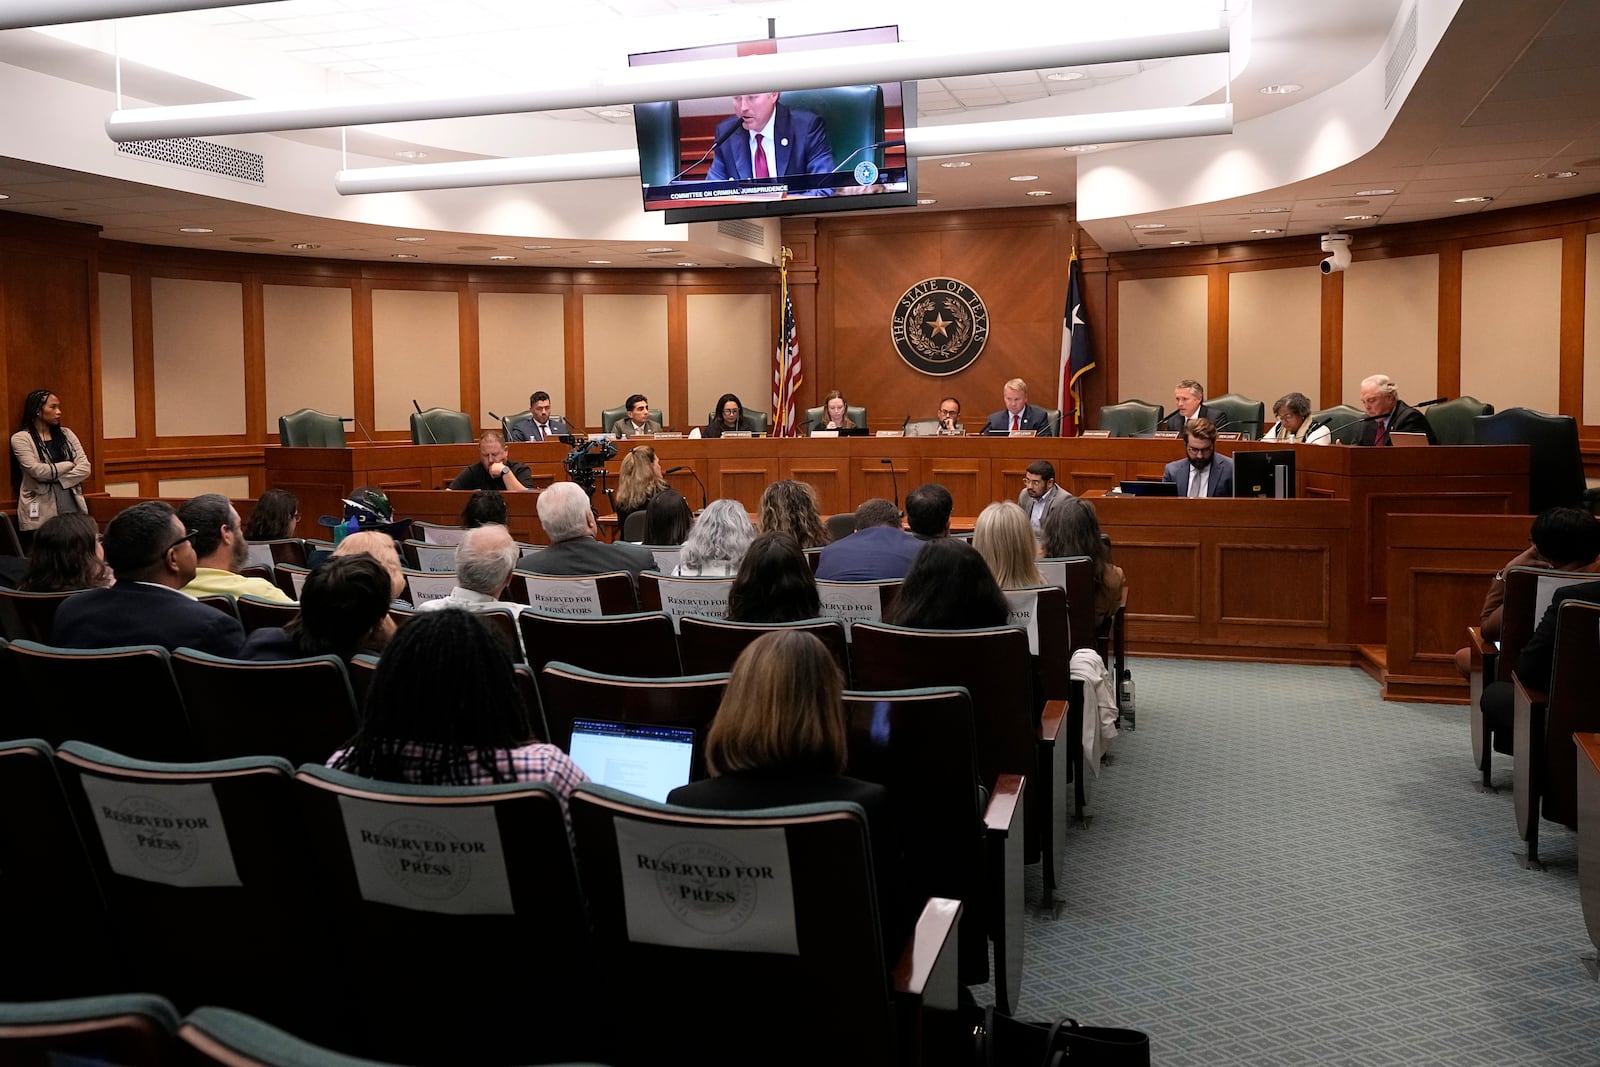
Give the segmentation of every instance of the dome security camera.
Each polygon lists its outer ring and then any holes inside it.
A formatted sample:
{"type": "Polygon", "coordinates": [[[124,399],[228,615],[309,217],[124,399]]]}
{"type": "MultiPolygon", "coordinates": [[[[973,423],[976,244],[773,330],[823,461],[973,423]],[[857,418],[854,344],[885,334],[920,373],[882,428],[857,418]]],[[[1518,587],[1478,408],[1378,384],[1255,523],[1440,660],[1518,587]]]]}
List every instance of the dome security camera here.
{"type": "Polygon", "coordinates": [[[1344,271],[1350,264],[1352,260],[1350,249],[1350,234],[1329,233],[1321,237],[1321,250],[1330,254],[1329,258],[1322,260],[1319,266],[1322,273],[1327,274],[1344,271]]]}

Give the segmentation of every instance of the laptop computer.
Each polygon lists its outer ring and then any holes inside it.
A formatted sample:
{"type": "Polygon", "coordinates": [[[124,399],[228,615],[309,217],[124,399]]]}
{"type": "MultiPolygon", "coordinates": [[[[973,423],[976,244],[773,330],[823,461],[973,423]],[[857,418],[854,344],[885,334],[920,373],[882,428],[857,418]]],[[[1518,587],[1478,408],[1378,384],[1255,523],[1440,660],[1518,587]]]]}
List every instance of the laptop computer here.
{"type": "Polygon", "coordinates": [[[663,803],[672,789],[688,783],[694,762],[696,735],[693,729],[598,720],[576,719],[573,724],[569,756],[595,782],[663,803]]]}
{"type": "Polygon", "coordinates": [[[1120,491],[1125,495],[1179,497],[1178,486],[1175,482],[1134,480],[1119,482],[1120,491]]]}

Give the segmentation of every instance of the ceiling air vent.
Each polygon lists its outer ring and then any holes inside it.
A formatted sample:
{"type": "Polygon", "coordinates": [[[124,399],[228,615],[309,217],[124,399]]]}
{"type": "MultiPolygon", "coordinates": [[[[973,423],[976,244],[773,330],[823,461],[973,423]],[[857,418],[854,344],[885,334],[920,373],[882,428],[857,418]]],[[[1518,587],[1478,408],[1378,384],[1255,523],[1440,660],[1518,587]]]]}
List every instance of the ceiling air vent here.
{"type": "Polygon", "coordinates": [[[163,163],[199,170],[237,180],[264,184],[264,159],[262,155],[195,138],[180,138],[123,142],[116,145],[119,152],[163,163]]]}
{"type": "Polygon", "coordinates": [[[1385,107],[1391,101],[1401,80],[1417,51],[1417,6],[1414,2],[1397,25],[1394,35],[1393,49],[1385,65],[1385,107]]]}
{"type": "Polygon", "coordinates": [[[717,233],[757,246],[765,246],[765,231],[761,225],[747,220],[722,220],[717,223],[717,233]]]}

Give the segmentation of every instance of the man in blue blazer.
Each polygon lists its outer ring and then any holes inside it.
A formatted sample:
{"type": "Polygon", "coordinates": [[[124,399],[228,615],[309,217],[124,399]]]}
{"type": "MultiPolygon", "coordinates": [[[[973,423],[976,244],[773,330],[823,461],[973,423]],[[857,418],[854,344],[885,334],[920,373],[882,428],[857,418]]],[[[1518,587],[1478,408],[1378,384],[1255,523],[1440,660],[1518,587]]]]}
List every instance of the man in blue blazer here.
{"type": "Polygon", "coordinates": [[[530,417],[518,419],[509,426],[511,442],[537,442],[558,438],[563,435],[572,435],[574,431],[564,418],[551,415],[552,402],[548,392],[541,390],[532,393],[529,401],[530,417]]]}
{"type": "Polygon", "coordinates": [[[1045,409],[1028,403],[1028,388],[1026,382],[1018,377],[1005,382],[1003,389],[1004,408],[989,416],[984,430],[985,434],[1004,434],[1017,430],[1035,431],[1037,436],[1057,436],[1058,428],[1052,424],[1045,409]]]}
{"type": "MultiPolygon", "coordinates": [[[[790,108],[778,102],[779,92],[732,96],[734,114],[720,123],[716,130],[714,156],[707,177],[710,182],[778,176],[789,174],[828,174],[835,169],[824,121],[814,113],[790,108]],[[757,162],[756,151],[762,152],[764,160],[757,162]]],[[[818,190],[812,195],[827,195],[827,190],[818,190]]]]}
{"type": "Polygon", "coordinates": [[[857,507],[855,532],[823,548],[816,573],[817,579],[835,581],[871,581],[904,578],[912,562],[923,546],[923,540],[902,530],[899,510],[891,500],[874,497],[857,507]]]}
{"type": "Polygon", "coordinates": [[[115,586],[78,593],[62,603],[54,619],[52,643],[60,647],[92,649],[154,643],[170,651],[183,646],[225,657],[235,657],[245,639],[238,620],[179,591],[194,578],[198,560],[192,542],[195,532],[186,529],[168,503],[147,500],[124,509],[108,524],[103,541],[106,562],[116,574],[115,586]]]}
{"type": "Polygon", "coordinates": [[[1216,427],[1209,420],[1198,417],[1189,421],[1184,432],[1187,449],[1187,458],[1174,461],[1166,465],[1162,481],[1177,483],[1179,496],[1230,497],[1234,496],[1234,466],[1230,457],[1215,455],[1216,427]]]}

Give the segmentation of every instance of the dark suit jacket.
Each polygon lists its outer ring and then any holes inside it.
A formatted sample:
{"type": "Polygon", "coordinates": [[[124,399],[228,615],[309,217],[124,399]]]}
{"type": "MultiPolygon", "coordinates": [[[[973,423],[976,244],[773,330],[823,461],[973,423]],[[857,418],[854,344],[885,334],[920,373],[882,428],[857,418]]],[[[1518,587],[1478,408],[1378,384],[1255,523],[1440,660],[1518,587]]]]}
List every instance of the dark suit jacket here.
{"type": "Polygon", "coordinates": [[[119,582],[112,587],[85,591],[68,598],[58,609],[53,626],[52,643],[60,647],[90,649],[145,644],[161,645],[170,651],[184,646],[224,657],[235,657],[246,637],[238,620],[169,587],[136,582],[119,582]]]}
{"type": "MultiPolygon", "coordinates": [[[[1431,426],[1422,412],[1398,400],[1389,417],[1388,430],[1390,434],[1397,432],[1416,432],[1425,433],[1431,445],[1437,442],[1431,426]]],[[[1375,444],[1380,420],[1374,419],[1364,424],[1359,438],[1356,443],[1362,446],[1371,446],[1375,444]]],[[[1393,444],[1391,440],[1385,439],[1385,445],[1393,444]]]]}
{"type": "MultiPolygon", "coordinates": [[[[499,481],[491,477],[480,461],[464,469],[450,484],[449,489],[473,491],[489,489],[502,490],[506,487],[499,481]]],[[[515,479],[528,488],[533,488],[533,476],[527,465],[517,461],[508,459],[504,463],[511,471],[515,479]]]]}
{"type": "MultiPolygon", "coordinates": [[[[1047,497],[1045,501],[1045,512],[1040,517],[1040,525],[1042,529],[1045,516],[1063,506],[1067,500],[1072,499],[1072,494],[1062,487],[1058,483],[1047,497]]],[[[1031,522],[1036,501],[1024,488],[1017,499],[1018,506],[1022,508],[1029,517],[1031,522]]]]}
{"type": "MultiPolygon", "coordinates": [[[[789,174],[826,174],[835,170],[824,121],[812,112],[789,108],[780,101],[775,105],[772,140],[776,143],[767,146],[774,169],[773,177],[789,174]]],[[[716,139],[723,141],[716,148],[707,178],[710,182],[754,178],[749,132],[738,129],[742,121],[735,115],[724,120],[716,127],[716,139]]]]}
{"type": "Polygon", "coordinates": [[[890,526],[874,526],[851,534],[823,548],[816,575],[818,579],[836,581],[868,581],[904,578],[913,560],[925,543],[921,539],[890,526]]]}
{"type": "MultiPolygon", "coordinates": [[[[1215,427],[1220,430],[1228,426],[1229,420],[1227,413],[1218,409],[1213,409],[1202,403],[1197,410],[1194,418],[1205,418],[1212,422],[1215,427]]],[[[1160,425],[1159,429],[1182,432],[1187,421],[1179,412],[1175,411],[1164,419],[1160,425]]]]}
{"type": "MultiPolygon", "coordinates": [[[[1036,405],[1027,404],[1022,414],[1020,429],[1037,431],[1037,436],[1055,436],[1057,427],[1051,425],[1045,409],[1036,405]]],[[[1004,409],[989,415],[985,428],[985,433],[1010,433],[1010,413],[1004,409]]]]}
{"type": "Polygon", "coordinates": [[[628,571],[636,581],[641,571],[655,567],[654,555],[646,548],[626,543],[607,544],[590,537],[580,537],[552,544],[542,551],[523,557],[516,570],[532,574],[578,576],[591,575],[616,571],[628,571]]]}
{"type": "MultiPolygon", "coordinates": [[[[530,417],[518,420],[510,425],[511,441],[516,442],[536,442],[545,440],[545,436],[539,429],[535,421],[530,417]]],[[[573,434],[573,430],[565,420],[559,417],[552,417],[549,421],[551,437],[573,434]]]]}
{"type": "MultiPolygon", "coordinates": [[[[725,428],[722,420],[718,418],[710,422],[702,430],[701,436],[706,439],[721,438],[725,428]]],[[[742,431],[755,432],[756,428],[753,422],[747,417],[741,417],[739,424],[735,432],[742,431]]]]}
{"type": "MultiPolygon", "coordinates": [[[[1214,456],[1211,462],[1212,468],[1207,487],[1207,497],[1232,497],[1234,493],[1234,466],[1231,458],[1219,454],[1214,456]]],[[[1187,496],[1190,476],[1190,461],[1185,458],[1166,464],[1162,481],[1178,483],[1180,496],[1187,496]]]]}
{"type": "Polygon", "coordinates": [[[1535,631],[1524,644],[1516,664],[1516,674],[1527,688],[1547,690],[1553,670],[1555,640],[1559,609],[1564,604],[1570,602],[1600,604],[1600,580],[1577,583],[1559,588],[1555,591],[1550,606],[1541,619],[1535,631]]]}

